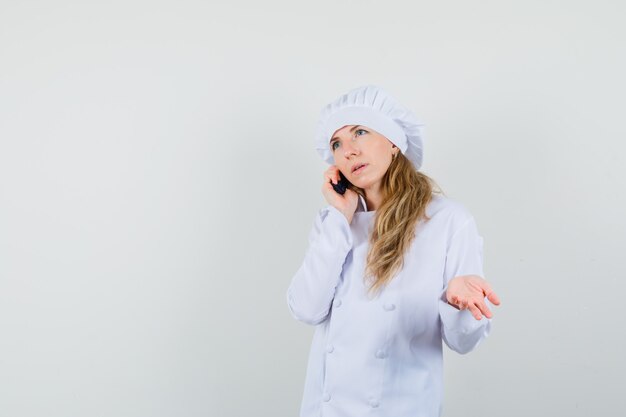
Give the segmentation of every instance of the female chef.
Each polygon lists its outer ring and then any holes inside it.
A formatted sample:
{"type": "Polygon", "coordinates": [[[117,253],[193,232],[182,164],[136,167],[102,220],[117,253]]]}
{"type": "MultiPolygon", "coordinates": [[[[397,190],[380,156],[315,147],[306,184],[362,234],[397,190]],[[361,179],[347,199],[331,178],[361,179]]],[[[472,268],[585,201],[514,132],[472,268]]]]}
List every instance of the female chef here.
{"type": "Polygon", "coordinates": [[[367,85],[350,91],[325,107],[321,112],[316,139],[316,150],[331,166],[325,171],[322,192],[329,205],[319,211],[312,226],[303,262],[293,277],[286,294],[289,311],[294,318],[315,327],[307,368],[299,417],[434,417],[442,414],[443,392],[442,342],[459,354],[470,352],[491,332],[492,307],[501,303],[483,275],[483,241],[474,218],[464,205],[443,195],[429,177],[418,171],[422,164],[423,148],[420,121],[379,86],[367,85]],[[340,171],[350,183],[344,194],[337,193],[332,185],[339,181],[340,171]]]}

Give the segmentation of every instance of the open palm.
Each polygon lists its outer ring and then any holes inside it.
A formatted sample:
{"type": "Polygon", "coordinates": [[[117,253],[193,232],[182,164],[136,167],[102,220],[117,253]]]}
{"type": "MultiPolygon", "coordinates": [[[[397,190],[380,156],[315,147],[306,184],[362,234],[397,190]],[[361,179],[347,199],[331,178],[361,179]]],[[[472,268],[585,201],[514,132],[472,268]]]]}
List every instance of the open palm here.
{"type": "Polygon", "coordinates": [[[485,303],[484,299],[486,296],[488,300],[495,305],[500,305],[500,300],[487,281],[477,275],[456,276],[449,281],[446,293],[446,298],[448,302],[460,310],[469,309],[475,318],[479,321],[484,314],[487,318],[492,318],[492,314],[485,303]]]}

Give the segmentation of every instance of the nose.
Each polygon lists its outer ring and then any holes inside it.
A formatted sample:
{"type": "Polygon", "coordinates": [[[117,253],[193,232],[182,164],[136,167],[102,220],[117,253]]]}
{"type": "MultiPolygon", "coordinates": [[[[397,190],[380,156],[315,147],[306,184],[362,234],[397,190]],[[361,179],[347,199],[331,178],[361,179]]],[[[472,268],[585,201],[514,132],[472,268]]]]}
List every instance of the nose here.
{"type": "Polygon", "coordinates": [[[344,155],[347,159],[352,155],[358,155],[360,151],[355,147],[351,141],[348,141],[343,144],[344,150],[344,155]]]}

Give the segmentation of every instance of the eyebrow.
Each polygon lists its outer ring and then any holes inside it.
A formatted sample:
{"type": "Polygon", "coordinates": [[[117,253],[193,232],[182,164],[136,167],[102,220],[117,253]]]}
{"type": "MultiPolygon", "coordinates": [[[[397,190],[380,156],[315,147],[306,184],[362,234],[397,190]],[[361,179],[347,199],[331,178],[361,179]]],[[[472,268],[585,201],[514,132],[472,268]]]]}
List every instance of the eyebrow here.
{"type": "MultiPolygon", "coordinates": [[[[336,137],[334,137],[330,140],[329,145],[332,145],[334,141],[338,140],[340,138],[336,137]]],[[[361,125],[357,125],[350,129],[350,132],[352,132],[358,128],[362,126],[361,125]]]]}

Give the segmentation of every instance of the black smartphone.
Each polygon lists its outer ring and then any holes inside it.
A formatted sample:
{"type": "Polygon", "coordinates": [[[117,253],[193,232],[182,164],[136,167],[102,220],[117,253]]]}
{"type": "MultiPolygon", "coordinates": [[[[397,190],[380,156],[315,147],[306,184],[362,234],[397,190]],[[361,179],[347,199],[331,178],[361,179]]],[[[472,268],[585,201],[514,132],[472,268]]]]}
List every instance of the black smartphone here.
{"type": "Polygon", "coordinates": [[[351,184],[344,176],[340,170],[339,172],[339,176],[340,178],[337,184],[334,184],[331,180],[331,184],[336,192],[342,195],[345,193],[348,187],[351,184]]]}

